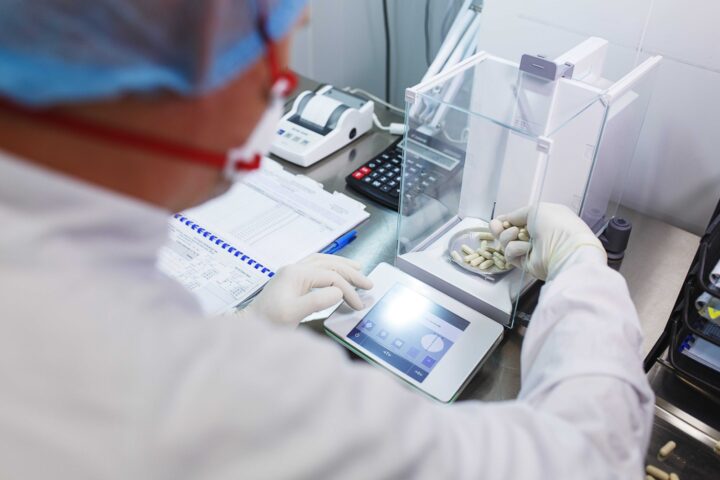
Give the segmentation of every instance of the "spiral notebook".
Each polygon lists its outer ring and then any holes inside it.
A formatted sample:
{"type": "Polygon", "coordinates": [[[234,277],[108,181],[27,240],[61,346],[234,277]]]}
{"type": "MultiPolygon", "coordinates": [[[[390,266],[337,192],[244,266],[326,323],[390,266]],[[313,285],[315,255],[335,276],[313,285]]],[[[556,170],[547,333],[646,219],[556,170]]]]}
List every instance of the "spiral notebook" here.
{"type": "Polygon", "coordinates": [[[363,204],[339,192],[329,193],[321,185],[305,176],[288,173],[277,163],[266,159],[261,170],[247,175],[242,182],[235,185],[225,194],[202,205],[174,215],[170,218],[168,242],[160,250],[158,260],[159,269],[179,281],[195,295],[207,315],[226,313],[254,295],[281,267],[298,261],[322,249],[369,217],[363,204]]]}

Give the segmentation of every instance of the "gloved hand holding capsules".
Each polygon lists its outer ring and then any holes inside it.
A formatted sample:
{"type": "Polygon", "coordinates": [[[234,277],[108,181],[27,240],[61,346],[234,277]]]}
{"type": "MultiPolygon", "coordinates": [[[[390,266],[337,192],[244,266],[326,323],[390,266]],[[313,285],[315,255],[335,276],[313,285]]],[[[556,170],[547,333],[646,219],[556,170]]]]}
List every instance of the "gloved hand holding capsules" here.
{"type": "Polygon", "coordinates": [[[507,215],[501,215],[490,221],[489,225],[490,231],[494,238],[498,240],[504,255],[504,259],[508,264],[522,268],[521,259],[531,250],[530,237],[527,227],[527,216],[509,214],[507,215]],[[508,257],[506,249],[511,241],[513,243],[508,257]],[[513,222],[509,221],[511,217],[513,222]]]}
{"type": "Polygon", "coordinates": [[[535,207],[524,207],[513,212],[499,216],[491,221],[489,227],[494,237],[498,239],[504,250],[504,254],[507,262],[524,270],[540,280],[552,280],[575,252],[584,247],[590,247],[594,253],[584,258],[602,261],[606,261],[606,255],[601,243],[593,232],[577,215],[564,205],[548,203],[542,203],[535,207]]]}

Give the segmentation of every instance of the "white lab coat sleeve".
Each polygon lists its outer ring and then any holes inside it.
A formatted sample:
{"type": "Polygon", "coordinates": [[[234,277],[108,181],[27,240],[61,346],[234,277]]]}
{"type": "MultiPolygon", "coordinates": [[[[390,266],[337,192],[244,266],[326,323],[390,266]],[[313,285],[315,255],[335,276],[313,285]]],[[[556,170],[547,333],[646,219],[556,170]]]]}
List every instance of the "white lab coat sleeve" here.
{"type": "Polygon", "coordinates": [[[529,327],[523,351],[523,386],[519,400],[495,403],[468,401],[446,407],[408,389],[390,375],[360,362],[350,362],[340,347],[306,332],[294,332],[250,319],[240,322],[221,319],[205,322],[202,329],[192,328],[193,342],[178,338],[164,338],[165,344],[192,345],[192,351],[183,351],[181,368],[173,361],[167,365],[181,376],[158,372],[156,387],[174,377],[156,411],[149,414],[153,428],[147,448],[155,460],[152,478],[359,479],[449,478],[516,479],[639,478],[650,425],[652,396],[640,367],[638,321],[622,277],[600,264],[573,264],[543,291],[541,304],[529,327]]]}
{"type": "Polygon", "coordinates": [[[594,468],[616,474],[616,478],[640,478],[652,426],[654,397],[642,367],[642,334],[637,314],[622,276],[605,265],[603,258],[593,248],[583,248],[572,257],[558,277],[544,287],[537,310],[533,316],[523,344],[521,363],[522,367],[522,388],[518,400],[558,422],[570,425],[579,433],[601,463],[594,468]]]}

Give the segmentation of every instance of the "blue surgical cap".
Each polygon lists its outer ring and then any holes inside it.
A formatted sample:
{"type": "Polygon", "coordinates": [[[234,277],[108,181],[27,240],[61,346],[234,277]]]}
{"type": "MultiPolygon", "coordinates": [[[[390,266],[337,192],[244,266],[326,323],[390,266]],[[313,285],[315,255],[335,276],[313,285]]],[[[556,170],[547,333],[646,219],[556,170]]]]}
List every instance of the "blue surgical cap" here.
{"type": "Polygon", "coordinates": [[[274,40],[284,37],[299,18],[306,0],[0,0],[0,96],[28,105],[45,105],[111,98],[128,93],[149,93],[166,90],[185,95],[199,94],[218,88],[236,77],[263,55],[265,46],[258,28],[260,15],[264,15],[267,34],[274,40]]]}

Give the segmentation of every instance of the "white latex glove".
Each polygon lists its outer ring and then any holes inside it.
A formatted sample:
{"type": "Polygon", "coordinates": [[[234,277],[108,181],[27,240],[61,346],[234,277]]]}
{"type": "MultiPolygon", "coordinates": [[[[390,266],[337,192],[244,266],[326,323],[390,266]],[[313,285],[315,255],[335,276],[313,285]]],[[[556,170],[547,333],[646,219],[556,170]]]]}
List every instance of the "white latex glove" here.
{"type": "Polygon", "coordinates": [[[563,268],[570,257],[581,248],[586,247],[597,251],[601,255],[593,254],[586,257],[606,262],[606,253],[599,240],[582,220],[566,206],[552,203],[541,203],[537,208],[525,207],[498,217],[490,223],[490,228],[494,236],[499,239],[504,248],[506,260],[541,280],[552,280],[563,268]],[[514,226],[527,226],[531,242],[515,240],[517,235],[503,234],[502,221],[507,221],[514,226]]]}
{"type": "Polygon", "coordinates": [[[363,304],[354,288],[372,289],[372,282],[360,272],[361,265],[355,261],[334,255],[313,254],[299,263],[282,268],[265,286],[261,293],[242,311],[240,315],[253,315],[262,317],[279,324],[297,325],[304,318],[314,312],[329,308],[344,299],[355,310],[363,309],[363,304]]]}

